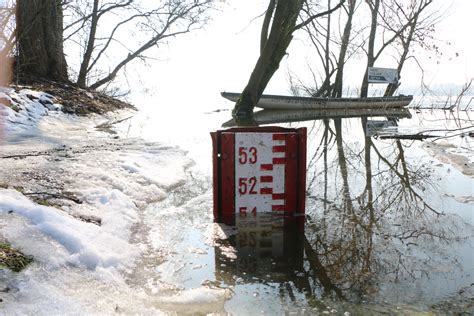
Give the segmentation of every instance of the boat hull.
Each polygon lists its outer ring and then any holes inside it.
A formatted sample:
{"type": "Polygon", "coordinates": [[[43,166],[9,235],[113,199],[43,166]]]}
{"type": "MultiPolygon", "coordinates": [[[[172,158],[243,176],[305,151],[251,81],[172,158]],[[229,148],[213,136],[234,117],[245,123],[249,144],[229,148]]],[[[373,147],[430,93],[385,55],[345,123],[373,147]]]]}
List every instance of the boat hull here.
{"type": "MultiPolygon", "coordinates": [[[[374,109],[397,108],[402,108],[408,106],[413,99],[413,96],[376,97],[362,98],[325,98],[303,97],[268,95],[263,95],[256,106],[263,109],[284,110],[297,110],[320,109],[374,109]]],[[[238,93],[222,92],[221,95],[225,98],[231,101],[236,102],[241,95],[238,93]]]]}
{"type": "MultiPolygon", "coordinates": [[[[405,108],[370,109],[365,108],[361,109],[317,109],[295,110],[261,110],[254,113],[254,120],[257,125],[297,122],[327,119],[365,117],[386,117],[402,119],[403,118],[411,118],[411,114],[409,110],[405,108]]],[[[234,119],[232,119],[222,124],[222,127],[233,127],[237,125],[234,119]]]]}

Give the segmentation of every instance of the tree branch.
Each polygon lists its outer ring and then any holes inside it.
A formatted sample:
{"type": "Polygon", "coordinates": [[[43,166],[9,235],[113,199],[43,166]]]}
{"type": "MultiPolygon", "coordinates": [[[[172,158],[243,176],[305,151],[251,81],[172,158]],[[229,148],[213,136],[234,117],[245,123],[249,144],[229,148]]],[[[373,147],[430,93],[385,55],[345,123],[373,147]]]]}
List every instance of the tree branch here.
{"type": "Polygon", "coordinates": [[[295,31],[307,25],[317,18],[330,14],[339,9],[346,1],[347,0],[341,0],[336,6],[331,9],[329,9],[326,11],[316,14],[312,16],[308,19],[299,24],[296,25],[293,29],[293,31],[295,31]]]}

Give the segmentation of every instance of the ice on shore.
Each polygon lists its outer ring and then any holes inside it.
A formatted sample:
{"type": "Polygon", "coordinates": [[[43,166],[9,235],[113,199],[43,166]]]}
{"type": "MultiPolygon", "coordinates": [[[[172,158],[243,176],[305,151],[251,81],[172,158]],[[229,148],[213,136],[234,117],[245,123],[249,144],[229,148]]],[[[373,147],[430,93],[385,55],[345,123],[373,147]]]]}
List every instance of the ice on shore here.
{"type": "MultiPolygon", "coordinates": [[[[27,255],[33,256],[34,262],[19,274],[0,269],[0,289],[6,289],[2,296],[1,310],[6,313],[45,314],[82,313],[145,313],[160,314],[162,310],[174,310],[173,306],[183,311],[198,310],[209,313],[223,311],[224,302],[230,297],[226,290],[198,287],[186,290],[161,282],[159,291],[151,291],[147,285],[156,274],[152,270],[161,264],[161,252],[154,248],[152,238],[161,238],[152,233],[151,225],[159,223],[160,215],[171,219],[175,215],[169,205],[173,203],[174,192],[190,180],[189,170],[194,162],[179,148],[137,138],[121,138],[95,128],[106,121],[116,119],[120,113],[82,118],[58,112],[50,94],[27,90],[11,91],[1,93],[12,102],[16,110],[0,105],[3,136],[1,140],[2,173],[0,177],[0,238],[7,241],[27,255]],[[145,223],[145,217],[156,217],[156,222],[145,223]],[[153,269],[144,275],[139,274],[140,269],[153,269]],[[43,206],[34,199],[50,201],[43,206]],[[174,290],[170,293],[166,292],[167,287],[174,290]],[[150,268],[145,263],[149,259],[150,268]],[[147,256],[157,259],[151,261],[147,256]]],[[[172,230],[166,245],[170,250],[177,244],[172,230]]],[[[202,202],[196,197],[196,205],[202,202]]]]}
{"type": "MultiPolygon", "coordinates": [[[[0,189],[0,211],[5,219],[6,215],[23,217],[27,220],[24,224],[41,233],[52,242],[65,249],[69,254],[67,262],[93,270],[99,267],[106,268],[123,267],[131,264],[130,260],[137,255],[137,251],[128,241],[130,234],[130,226],[137,220],[133,205],[127,199],[124,195],[117,191],[113,191],[101,197],[102,201],[108,204],[109,211],[115,213],[111,220],[103,219],[103,225],[99,226],[78,220],[55,208],[35,204],[17,191],[0,189]]],[[[22,248],[27,253],[35,252],[36,244],[23,244],[22,248]]],[[[14,235],[14,228],[10,226],[6,237],[10,240],[18,240],[22,236],[7,236],[14,235]]],[[[55,253],[46,253],[42,255],[42,261],[46,261],[55,253]]]]}

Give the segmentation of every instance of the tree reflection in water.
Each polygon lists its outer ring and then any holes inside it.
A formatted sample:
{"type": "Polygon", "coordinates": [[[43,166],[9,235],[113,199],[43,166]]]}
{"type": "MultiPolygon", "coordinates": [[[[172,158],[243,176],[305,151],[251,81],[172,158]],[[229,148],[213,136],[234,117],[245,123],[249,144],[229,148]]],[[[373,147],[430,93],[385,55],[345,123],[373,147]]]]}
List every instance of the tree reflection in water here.
{"type": "Polygon", "coordinates": [[[389,140],[379,141],[371,138],[366,126],[371,123],[367,118],[349,119],[325,119],[304,123],[308,128],[308,152],[306,224],[299,224],[287,225],[290,220],[270,218],[237,218],[237,234],[225,242],[236,249],[236,258],[230,258],[217,246],[216,251],[216,278],[229,284],[244,283],[275,283],[279,288],[280,296],[295,300],[295,290],[303,295],[307,302],[317,304],[326,299],[356,303],[365,302],[373,304],[410,304],[432,306],[447,296],[472,283],[474,278],[460,281],[464,276],[458,247],[466,241],[472,246],[473,227],[459,216],[445,210],[441,191],[437,186],[438,176],[431,166],[411,157],[406,158],[406,151],[418,150],[411,141],[389,140]]]}
{"type": "Polygon", "coordinates": [[[314,282],[329,293],[352,300],[364,300],[393,299],[398,302],[397,297],[403,297],[411,281],[428,278],[442,270],[453,273],[449,278],[459,277],[457,258],[450,253],[450,247],[472,235],[472,228],[459,217],[447,214],[428,197],[443,194],[437,190],[433,171],[429,165],[409,163],[405,157],[404,144],[399,140],[376,144],[367,133],[361,133],[358,140],[356,128],[365,131],[368,122],[367,118],[360,118],[360,126],[354,126],[353,122],[336,119],[315,124],[308,134],[308,142],[315,144],[314,153],[308,164],[308,193],[306,237],[305,251],[310,264],[314,262],[315,270],[322,269],[331,281],[331,287],[325,286],[322,280],[315,278],[314,282]]]}

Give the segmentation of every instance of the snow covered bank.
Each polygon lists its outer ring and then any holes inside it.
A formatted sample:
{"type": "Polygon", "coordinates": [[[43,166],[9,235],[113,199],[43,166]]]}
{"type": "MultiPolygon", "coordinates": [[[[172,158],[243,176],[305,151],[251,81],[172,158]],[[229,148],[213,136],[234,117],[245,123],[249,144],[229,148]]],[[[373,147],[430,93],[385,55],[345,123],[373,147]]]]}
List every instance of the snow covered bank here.
{"type": "Polygon", "coordinates": [[[37,124],[42,116],[47,115],[48,110],[57,111],[61,109],[61,105],[54,103],[54,97],[47,93],[24,89],[17,92],[11,88],[0,88],[0,141],[2,141],[2,135],[6,135],[24,130],[30,129],[37,124]]]}
{"type": "MultiPolygon", "coordinates": [[[[7,270],[0,270],[1,310],[6,313],[28,313],[51,314],[76,313],[158,313],[162,311],[199,311],[206,313],[223,311],[224,302],[231,297],[227,290],[197,285],[192,290],[161,281],[156,292],[146,285],[156,276],[155,270],[177,244],[171,233],[166,246],[157,249],[152,238],[160,238],[152,233],[160,221],[159,217],[173,218],[173,204],[180,204],[176,192],[181,192],[184,184],[192,181],[189,169],[195,164],[180,148],[135,138],[123,138],[98,128],[105,123],[119,120],[131,113],[110,113],[104,116],[79,117],[61,112],[61,105],[54,103],[54,96],[41,92],[7,89],[0,92],[1,101],[10,106],[0,105],[0,120],[3,133],[0,142],[0,157],[2,169],[0,176],[0,239],[7,241],[14,247],[33,257],[35,261],[25,270],[17,274],[7,270]],[[145,220],[156,216],[157,221],[150,224],[145,220]]],[[[191,198],[209,190],[206,186],[183,194],[191,198]]],[[[210,210],[210,198],[206,195],[203,207],[210,210]]]]}
{"type": "MultiPolygon", "coordinates": [[[[99,226],[78,220],[55,208],[43,206],[34,203],[17,191],[0,189],[0,211],[2,215],[19,216],[26,219],[25,225],[35,231],[50,239],[68,253],[67,262],[84,266],[89,269],[117,267],[125,266],[130,264],[130,259],[136,256],[137,249],[132,248],[128,241],[130,234],[130,227],[137,219],[133,204],[126,200],[121,192],[115,191],[110,192],[109,196],[102,195],[101,202],[107,204],[110,211],[115,213],[115,220],[103,220],[103,225],[99,226]]],[[[34,253],[36,258],[46,263],[53,253],[36,253],[37,243],[20,245],[26,253],[34,253]]],[[[9,226],[4,233],[4,237],[15,242],[22,237],[15,234],[17,230],[9,226]]]]}

